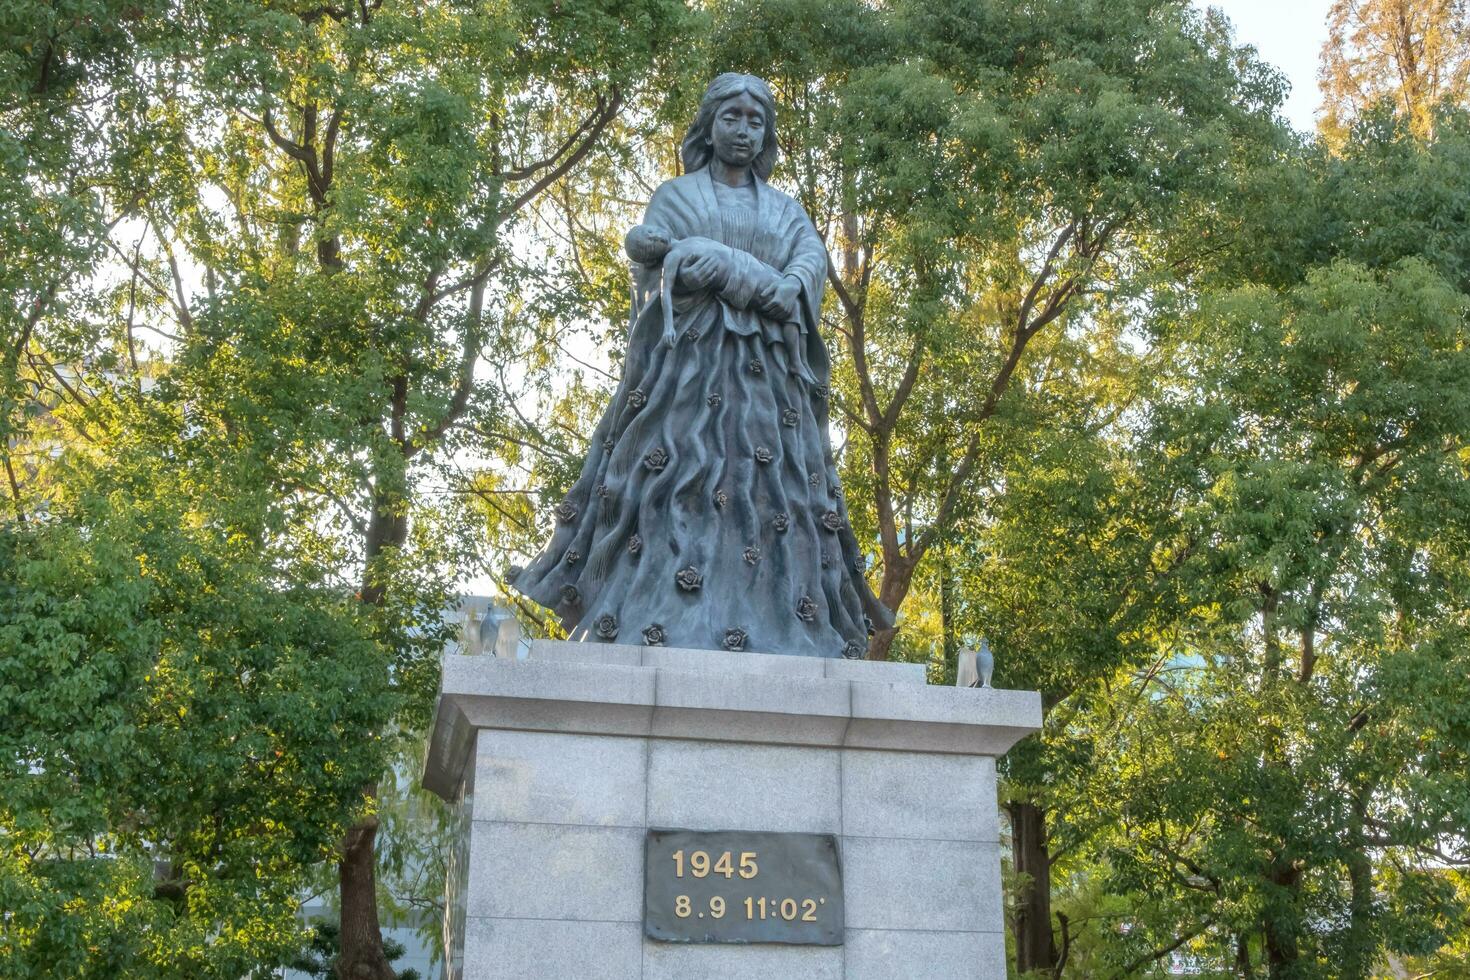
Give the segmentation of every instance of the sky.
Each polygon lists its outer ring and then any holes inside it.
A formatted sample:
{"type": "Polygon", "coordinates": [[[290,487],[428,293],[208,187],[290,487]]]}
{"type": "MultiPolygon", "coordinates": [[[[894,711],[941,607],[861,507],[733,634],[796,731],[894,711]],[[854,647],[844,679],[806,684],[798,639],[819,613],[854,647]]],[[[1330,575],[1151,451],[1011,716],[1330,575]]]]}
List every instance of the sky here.
{"type": "Polygon", "coordinates": [[[1264,60],[1284,71],[1293,88],[1284,109],[1288,120],[1299,130],[1315,130],[1315,114],[1320,102],[1316,76],[1320,52],[1327,35],[1326,22],[1330,0],[1210,0],[1196,5],[1218,7],[1233,22],[1239,43],[1254,45],[1264,60]]]}

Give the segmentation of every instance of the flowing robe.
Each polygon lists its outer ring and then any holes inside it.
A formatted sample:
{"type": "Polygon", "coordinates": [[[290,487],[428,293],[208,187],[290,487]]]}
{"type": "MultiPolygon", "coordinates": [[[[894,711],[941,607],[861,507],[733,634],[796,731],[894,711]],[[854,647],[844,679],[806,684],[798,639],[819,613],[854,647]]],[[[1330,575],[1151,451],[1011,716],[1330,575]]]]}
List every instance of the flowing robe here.
{"type": "Polygon", "coordinates": [[[849,526],[828,436],[829,360],[817,328],[828,261],[824,245],[805,212],[792,198],[756,180],[754,215],[737,222],[721,208],[707,168],[664,182],[650,200],[644,223],[667,230],[676,244],[661,268],[634,265],[634,298],[624,376],[594,434],[581,475],[555,511],[556,529],[538,557],[512,580],[517,590],[555,611],[573,639],[833,657],[861,657],[872,629],[892,625],[892,616],[866,585],[866,559],[849,526]],[[728,247],[730,274],[722,288],[680,292],[675,281],[690,239],[705,238],[728,247]],[[791,318],[771,316],[770,292],[785,275],[800,283],[798,308],[791,318]]]}

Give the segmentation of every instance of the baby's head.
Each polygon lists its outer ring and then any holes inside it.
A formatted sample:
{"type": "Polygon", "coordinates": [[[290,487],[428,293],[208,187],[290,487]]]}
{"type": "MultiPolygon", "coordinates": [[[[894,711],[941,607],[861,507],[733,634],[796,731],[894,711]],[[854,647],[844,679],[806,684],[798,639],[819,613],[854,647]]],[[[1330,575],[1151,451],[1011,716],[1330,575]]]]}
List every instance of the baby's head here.
{"type": "Polygon", "coordinates": [[[625,250],[630,259],[644,265],[653,265],[661,262],[671,246],[671,240],[668,232],[656,226],[647,224],[639,224],[630,229],[625,238],[625,250]]]}

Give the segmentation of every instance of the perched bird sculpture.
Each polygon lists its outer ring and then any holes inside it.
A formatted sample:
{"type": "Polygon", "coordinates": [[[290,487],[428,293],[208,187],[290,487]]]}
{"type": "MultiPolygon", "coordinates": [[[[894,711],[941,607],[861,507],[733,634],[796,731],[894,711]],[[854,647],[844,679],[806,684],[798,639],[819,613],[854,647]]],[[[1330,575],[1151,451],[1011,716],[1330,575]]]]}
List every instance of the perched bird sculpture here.
{"type": "Polygon", "coordinates": [[[986,639],[982,637],[976,657],[979,680],[978,686],[984,688],[990,688],[994,669],[994,657],[986,639]]]}
{"type": "Polygon", "coordinates": [[[981,688],[990,688],[994,667],[994,659],[987,640],[981,637],[978,650],[972,649],[961,650],[958,655],[956,687],[981,688]]]}

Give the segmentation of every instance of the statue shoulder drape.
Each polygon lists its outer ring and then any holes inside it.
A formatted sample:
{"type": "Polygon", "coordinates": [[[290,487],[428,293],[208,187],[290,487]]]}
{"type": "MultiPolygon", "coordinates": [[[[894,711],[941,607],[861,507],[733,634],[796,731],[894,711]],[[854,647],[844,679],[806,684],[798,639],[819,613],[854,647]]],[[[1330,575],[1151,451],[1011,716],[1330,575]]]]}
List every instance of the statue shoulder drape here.
{"type": "Polygon", "coordinates": [[[641,361],[645,347],[662,337],[670,344],[679,330],[704,330],[706,316],[721,314],[724,328],[740,334],[759,334],[786,347],[796,373],[810,384],[825,385],[829,374],[828,358],[818,330],[828,264],[826,247],[805,211],[795,199],[762,182],[757,183],[757,232],[749,251],[722,243],[722,221],[711,177],[705,169],[667,180],[657,188],[646,208],[643,225],[665,234],[674,244],[661,263],[632,264],[633,290],[629,342],[629,361],[641,361]],[[673,288],[682,256],[698,241],[730,249],[728,281],[717,292],[680,295],[673,288]],[[759,302],[784,277],[793,277],[800,286],[797,311],[781,323],[758,312],[759,302]],[[688,315],[701,322],[674,327],[688,315]]]}

